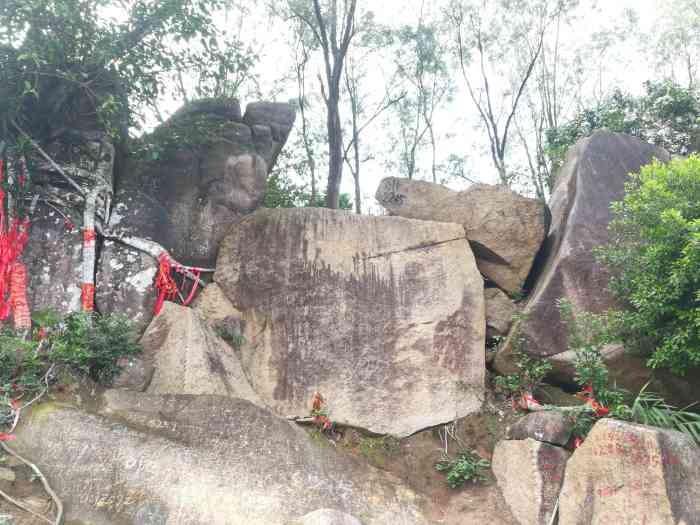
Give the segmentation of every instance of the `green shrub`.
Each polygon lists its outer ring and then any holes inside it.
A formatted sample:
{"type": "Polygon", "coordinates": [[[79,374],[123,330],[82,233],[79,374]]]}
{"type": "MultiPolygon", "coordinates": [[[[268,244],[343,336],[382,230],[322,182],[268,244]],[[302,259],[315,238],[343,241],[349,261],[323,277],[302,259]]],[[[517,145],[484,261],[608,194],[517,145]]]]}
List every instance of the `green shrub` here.
{"type": "Polygon", "coordinates": [[[490,463],[484,459],[475,451],[462,451],[455,459],[443,453],[443,458],[434,466],[439,472],[446,472],[446,478],[448,485],[452,488],[458,488],[468,481],[476,482],[487,480],[486,472],[490,467],[490,463]]]}
{"type": "Polygon", "coordinates": [[[516,373],[503,376],[498,376],[493,379],[494,384],[499,387],[510,397],[514,397],[518,398],[525,394],[531,394],[542,382],[544,378],[551,370],[552,366],[549,361],[532,357],[521,351],[516,354],[516,365],[518,369],[516,373]]]}
{"type": "Polygon", "coordinates": [[[6,329],[0,333],[0,387],[6,400],[14,399],[22,395],[31,396],[43,390],[51,379],[46,375],[52,366],[63,365],[103,383],[111,381],[120,368],[117,363],[120,357],[137,354],[141,351],[130,321],[124,317],[113,315],[98,316],[81,313],[70,314],[63,322],[53,313],[40,312],[33,318],[37,325],[36,334],[41,330],[44,336],[30,339],[6,329]]]}
{"type": "Polygon", "coordinates": [[[623,304],[625,309],[614,314],[618,336],[624,339],[626,346],[648,356],[648,365],[653,368],[664,367],[679,375],[684,375],[690,367],[700,366],[700,157],[691,157],[686,160],[675,160],[666,165],[656,163],[643,167],[639,174],[632,175],[626,186],[626,194],[623,200],[612,204],[613,219],[610,224],[610,243],[599,250],[599,258],[611,271],[610,289],[623,304]]]}

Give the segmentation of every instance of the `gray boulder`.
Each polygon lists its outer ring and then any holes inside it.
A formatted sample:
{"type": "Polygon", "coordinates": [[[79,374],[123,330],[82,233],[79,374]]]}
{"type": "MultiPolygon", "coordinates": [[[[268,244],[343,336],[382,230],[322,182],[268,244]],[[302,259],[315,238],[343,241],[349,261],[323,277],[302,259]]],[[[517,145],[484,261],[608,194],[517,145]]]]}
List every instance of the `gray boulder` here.
{"type": "Polygon", "coordinates": [[[514,315],[518,312],[518,308],[514,302],[503,292],[497,288],[485,288],[484,294],[486,313],[486,333],[487,339],[492,339],[499,337],[506,336],[514,320],[514,315]]]}
{"type": "Polygon", "coordinates": [[[400,485],[397,479],[339,454],[331,447],[320,446],[301,429],[244,400],[212,396],[154,396],[120,390],[106,392],[99,415],[93,415],[62,404],[44,404],[24,418],[13,446],[24,456],[32,459],[47,476],[66,506],[66,520],[97,525],[117,525],[125,523],[142,523],[168,525],[282,525],[315,509],[331,507],[345,513],[363,516],[364,525],[385,525],[395,522],[428,524],[418,508],[422,501],[410,490],[400,485]]]}
{"type": "Polygon", "coordinates": [[[152,394],[172,394],[217,395],[235,397],[248,400],[259,405],[264,405],[251,388],[241,367],[238,357],[232,348],[213,332],[193,309],[166,302],[160,314],[152,321],[141,340],[144,349],[143,358],[146,363],[153,366],[155,370],[146,392],[152,394]]]}
{"type": "Polygon", "coordinates": [[[388,217],[370,217],[323,209],[260,210],[242,220],[221,245],[215,281],[243,318],[246,342],[241,349],[241,361],[256,393],[280,415],[307,415],[313,394],[318,391],[326,398],[331,420],[376,432],[403,436],[475,412],[481,405],[484,383],[484,318],[483,283],[460,225],[388,217]]]}
{"type": "Polygon", "coordinates": [[[559,411],[552,410],[532,412],[521,418],[507,429],[507,439],[514,440],[518,440],[530,438],[540,441],[560,446],[566,445],[570,438],[573,430],[573,420],[571,416],[559,411]]]}
{"type": "MultiPolygon", "coordinates": [[[[608,274],[604,267],[595,260],[594,249],[608,242],[608,225],[611,219],[610,203],[624,198],[624,186],[629,174],[655,159],[666,162],[669,157],[667,152],[631,136],[605,131],[596,131],[591,137],[581,140],[570,150],[565,164],[561,170],[549,203],[552,214],[552,225],[543,249],[547,259],[524,311],[527,320],[522,323],[522,334],[526,339],[525,349],[530,354],[538,356],[552,356],[567,350],[568,331],[560,316],[556,301],[561,298],[569,300],[576,309],[593,312],[600,312],[618,305],[607,290],[608,274]]],[[[510,373],[514,369],[511,345],[506,344],[496,356],[494,364],[499,373],[510,373]]]]}
{"type": "Polygon", "coordinates": [[[523,440],[501,441],[495,446],[492,462],[492,468],[506,502],[520,525],[550,525],[569,456],[569,452],[561,448],[528,438],[523,440]]]}

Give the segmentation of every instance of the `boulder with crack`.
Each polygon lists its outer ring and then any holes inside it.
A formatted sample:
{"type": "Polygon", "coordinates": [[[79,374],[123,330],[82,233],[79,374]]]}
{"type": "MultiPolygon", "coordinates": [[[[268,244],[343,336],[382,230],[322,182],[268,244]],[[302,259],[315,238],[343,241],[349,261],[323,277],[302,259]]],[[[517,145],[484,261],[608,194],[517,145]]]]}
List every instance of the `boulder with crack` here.
{"type": "Polygon", "coordinates": [[[146,392],[152,394],[191,394],[200,395],[209,394],[242,398],[262,406],[263,404],[257,395],[253,392],[241,366],[236,352],[213,331],[201,318],[195,310],[168,302],[163,305],[161,313],[152,321],[141,340],[144,350],[143,359],[146,364],[154,367],[154,371],[146,392]]]}
{"type": "Polygon", "coordinates": [[[520,525],[549,525],[554,511],[564,475],[566,464],[570,454],[564,449],[529,438],[522,440],[502,440],[495,446],[492,462],[492,468],[504,497],[514,516],[520,525]]]}
{"type": "Polygon", "coordinates": [[[390,177],[382,180],[376,192],[377,201],[391,214],[414,219],[459,223],[463,225],[477,261],[478,269],[499,287],[511,295],[519,293],[531,269],[536,255],[547,232],[547,217],[546,206],[538,200],[521,196],[505,186],[481,184],[474,184],[464,191],[458,192],[430,182],[390,177]]]}
{"type": "Polygon", "coordinates": [[[256,393],[280,415],[307,415],[312,394],[317,391],[325,397],[331,420],[376,432],[402,436],[470,414],[480,408],[484,385],[484,314],[483,283],[460,225],[384,217],[371,217],[322,209],[260,210],[243,219],[222,242],[214,280],[242,315],[246,341],[241,350],[241,361],[256,393]]]}

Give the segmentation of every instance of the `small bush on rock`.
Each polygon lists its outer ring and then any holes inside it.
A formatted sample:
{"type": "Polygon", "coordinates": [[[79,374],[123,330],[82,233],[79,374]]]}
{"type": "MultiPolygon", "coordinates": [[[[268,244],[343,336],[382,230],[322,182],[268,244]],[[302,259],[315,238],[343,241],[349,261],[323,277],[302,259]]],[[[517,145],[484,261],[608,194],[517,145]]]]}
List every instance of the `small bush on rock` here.
{"type": "Polygon", "coordinates": [[[487,480],[486,472],[490,467],[490,463],[484,459],[475,451],[464,450],[456,458],[452,458],[444,452],[442,459],[434,466],[438,471],[446,473],[446,478],[448,485],[452,488],[459,488],[468,481],[474,482],[474,483],[487,480]]]}
{"type": "Polygon", "coordinates": [[[0,387],[3,406],[11,407],[17,399],[25,400],[48,388],[53,378],[51,371],[58,366],[65,366],[82,374],[88,375],[98,382],[107,383],[120,371],[116,361],[123,356],[133,355],[141,351],[130,321],[124,317],[108,315],[104,316],[75,313],[62,320],[52,312],[39,312],[34,318],[35,327],[32,334],[19,334],[5,328],[0,334],[0,387]]]}

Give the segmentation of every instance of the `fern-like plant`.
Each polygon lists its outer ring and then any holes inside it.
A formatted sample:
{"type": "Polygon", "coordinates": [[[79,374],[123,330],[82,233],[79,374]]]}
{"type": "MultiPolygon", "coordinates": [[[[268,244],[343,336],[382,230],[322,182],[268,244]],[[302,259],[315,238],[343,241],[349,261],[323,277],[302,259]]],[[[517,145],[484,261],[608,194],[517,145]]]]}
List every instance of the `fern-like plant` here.
{"type": "Polygon", "coordinates": [[[692,405],[681,409],[668,404],[662,397],[657,394],[647,391],[648,382],[638,394],[631,407],[631,416],[634,421],[642,424],[675,430],[679,431],[690,436],[700,446],[700,414],[688,411],[692,405]]]}

